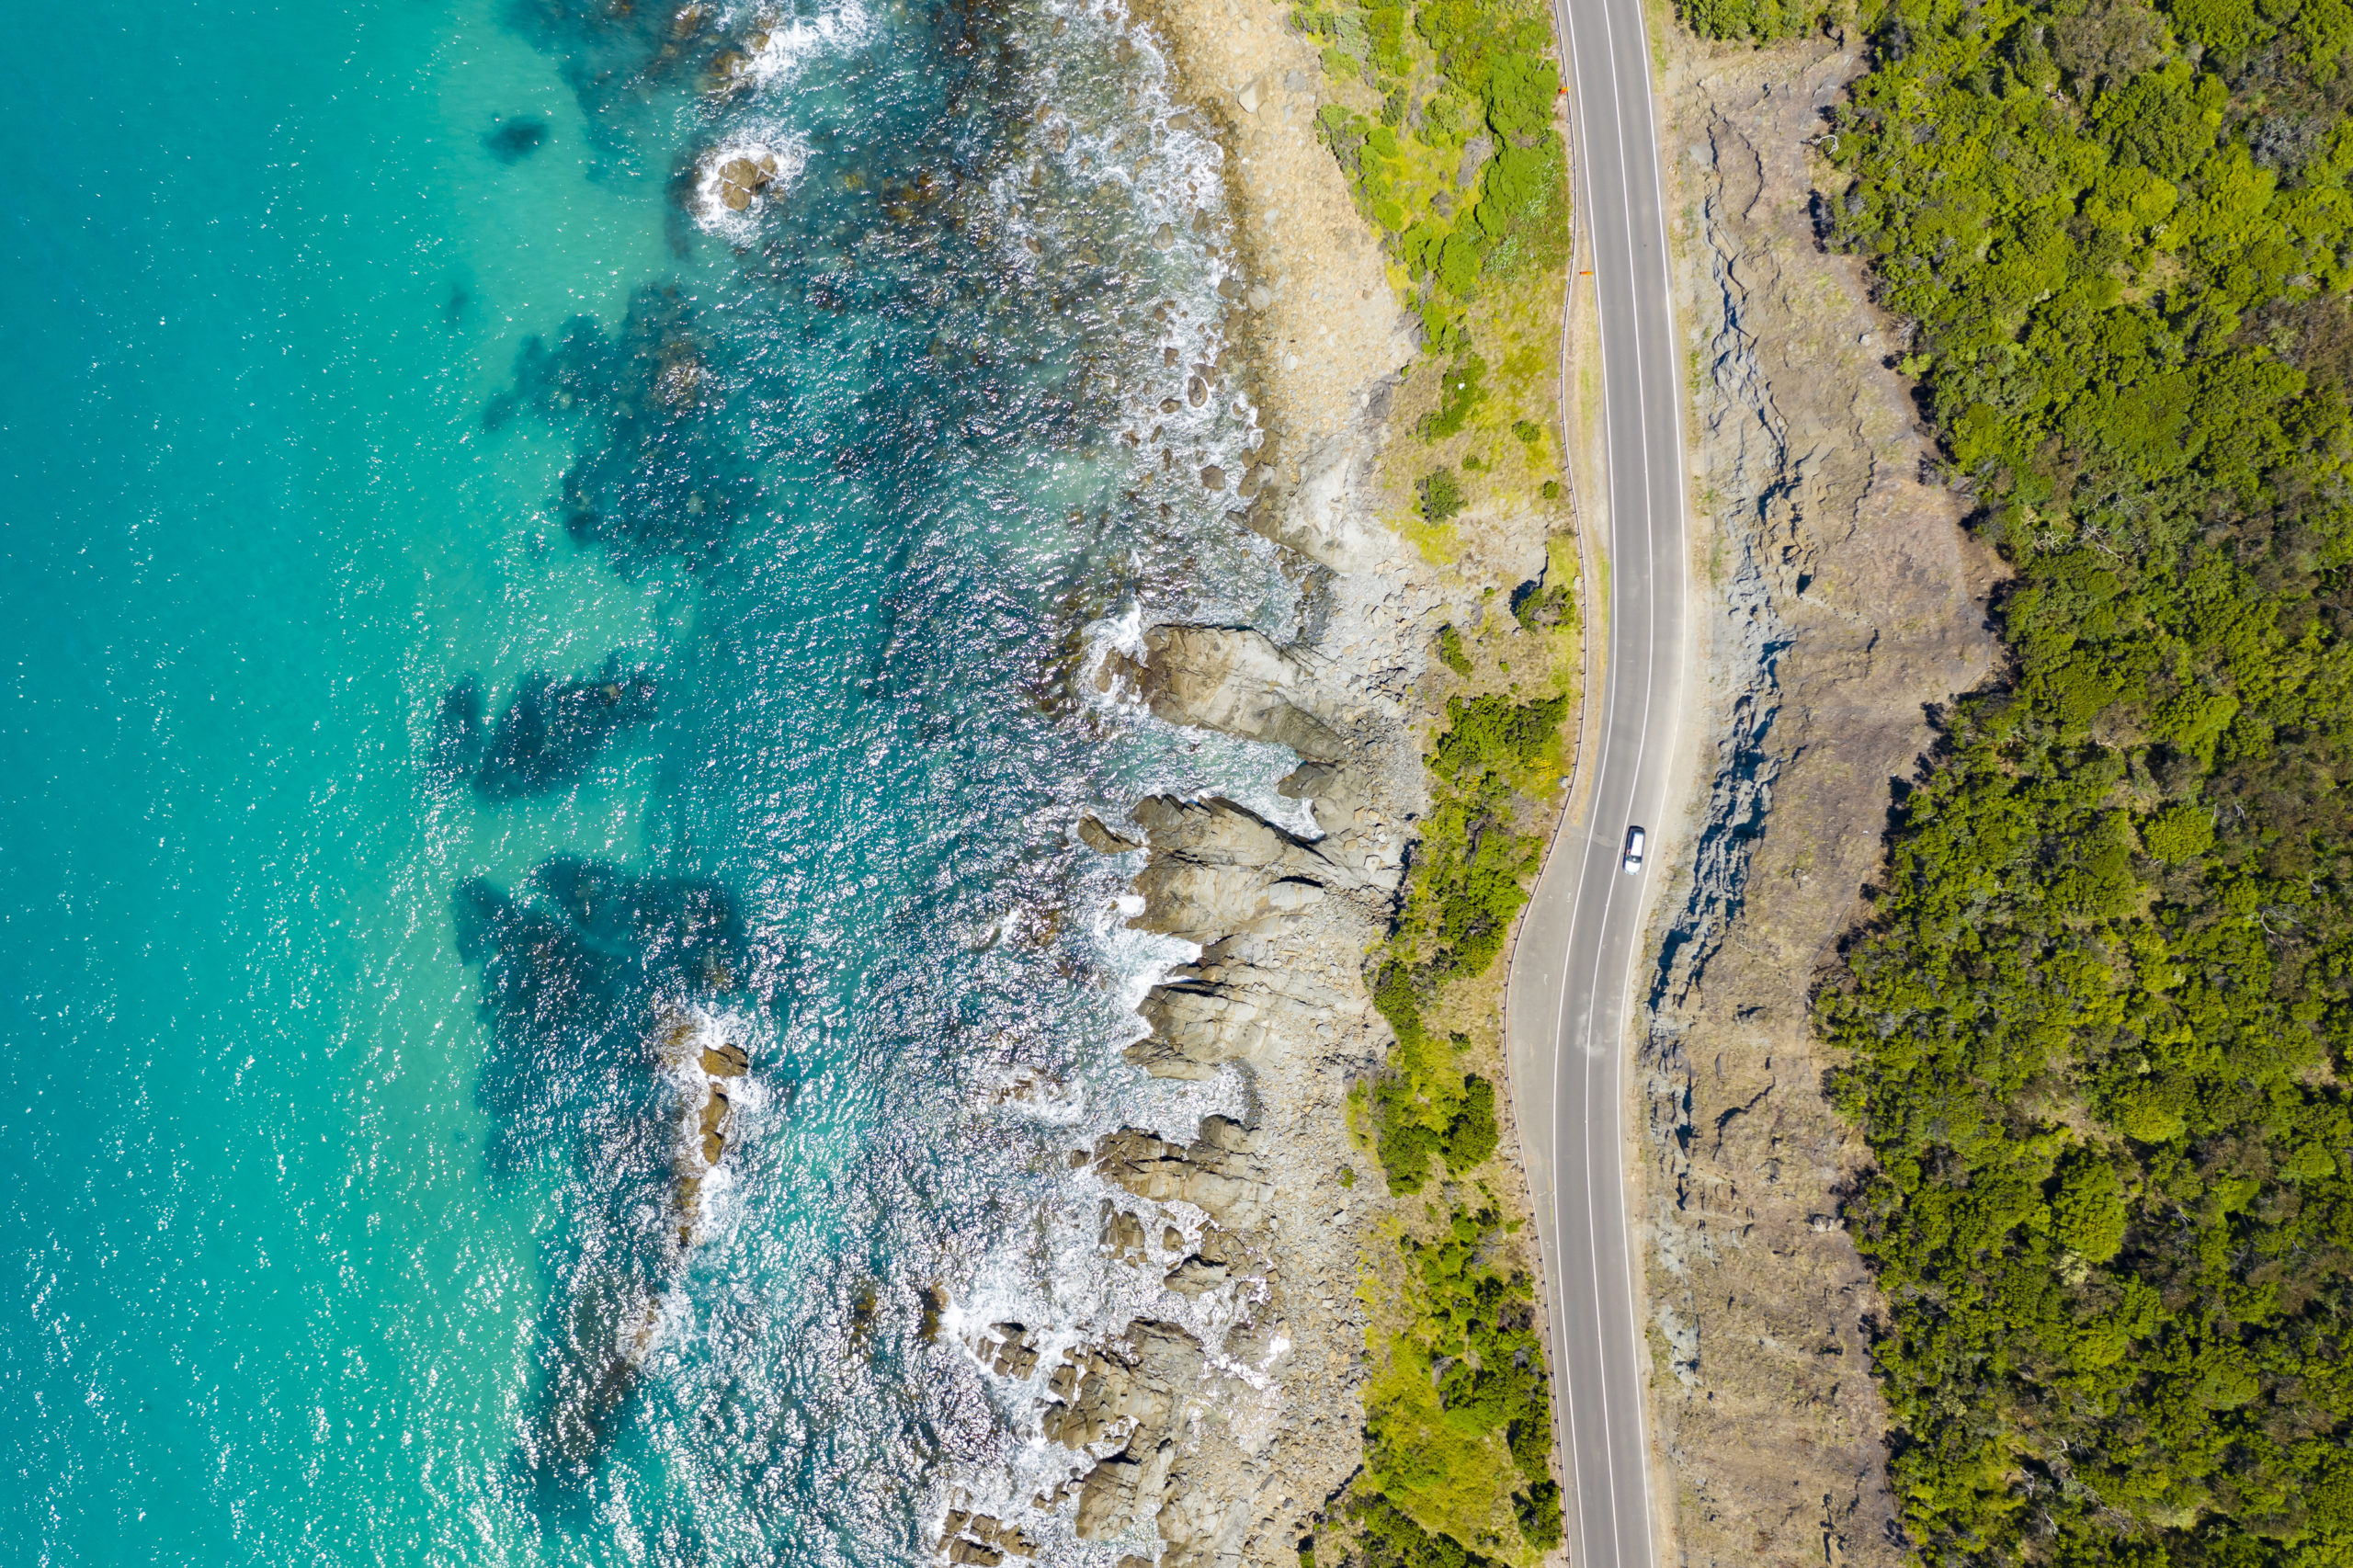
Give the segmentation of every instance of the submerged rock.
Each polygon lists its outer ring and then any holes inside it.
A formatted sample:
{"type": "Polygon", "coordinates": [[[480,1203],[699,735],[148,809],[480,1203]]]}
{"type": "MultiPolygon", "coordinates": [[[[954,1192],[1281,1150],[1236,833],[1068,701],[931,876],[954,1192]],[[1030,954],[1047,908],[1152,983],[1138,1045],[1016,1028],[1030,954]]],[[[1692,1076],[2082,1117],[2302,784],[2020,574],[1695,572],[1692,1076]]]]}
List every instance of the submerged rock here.
{"type": "Polygon", "coordinates": [[[498,162],[510,165],[520,162],[537,151],[548,137],[549,128],[544,121],[527,117],[517,117],[505,121],[483,138],[484,146],[498,162]]]}
{"type": "Polygon", "coordinates": [[[658,1326],[660,1306],[643,1279],[592,1258],[585,1259],[562,1289],[562,1303],[545,1337],[552,1340],[540,1415],[531,1440],[540,1464],[578,1467],[591,1461],[604,1448],[616,1416],[637,1383],[658,1326]]]}
{"type": "Polygon", "coordinates": [[[559,1283],[541,1313],[537,1357],[545,1372],[528,1444],[537,1464],[580,1468],[595,1459],[653,1344],[659,1299],[674,1278],[699,1206],[702,1177],[722,1143],[731,1100],[719,1081],[734,1082],[749,1065],[741,1049],[713,1036],[714,1003],[745,967],[742,930],[731,899],[714,882],[637,876],[591,860],[545,861],[515,894],[476,879],[460,886],[453,903],[460,958],[479,967],[479,999],[493,1041],[475,1093],[493,1120],[491,1166],[497,1175],[554,1161],[565,1167],[566,1212],[555,1248],[559,1283]],[[711,1077],[691,1064],[709,1058],[729,1072],[711,1077]],[[699,1149],[681,1146],[688,1133],[700,1137],[699,1149]]]}
{"type": "MultiPolygon", "coordinates": [[[[597,675],[579,677],[555,677],[536,672],[524,677],[517,692],[489,733],[473,779],[477,791],[491,799],[512,799],[545,793],[581,778],[612,741],[626,731],[647,722],[654,715],[657,689],[650,669],[623,667],[615,653],[597,675]]],[[[445,712],[471,683],[471,676],[445,699],[445,712]]]]}
{"type": "Polygon", "coordinates": [[[610,334],[594,318],[575,317],[555,346],[532,335],[517,354],[513,388],[484,407],[484,426],[495,432],[527,410],[578,435],[575,460],[562,479],[560,501],[567,533],[577,542],[604,550],[625,577],[668,559],[700,571],[722,553],[735,517],[757,488],[722,397],[715,350],[728,340],[706,333],[699,306],[673,285],[639,290],[620,327],[610,334]]]}
{"type": "Polygon", "coordinates": [[[445,785],[472,775],[479,764],[483,743],[485,702],[479,678],[469,674],[454,683],[443,695],[436,709],[427,769],[437,783],[445,785]]]}

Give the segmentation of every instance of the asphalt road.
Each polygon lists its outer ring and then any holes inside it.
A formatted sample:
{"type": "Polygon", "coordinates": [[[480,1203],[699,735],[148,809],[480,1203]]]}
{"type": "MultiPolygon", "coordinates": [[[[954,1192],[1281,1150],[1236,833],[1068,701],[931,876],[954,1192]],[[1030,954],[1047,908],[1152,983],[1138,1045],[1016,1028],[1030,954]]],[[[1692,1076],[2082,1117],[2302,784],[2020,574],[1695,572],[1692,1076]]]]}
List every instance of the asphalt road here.
{"type": "Polygon", "coordinates": [[[1688,566],[1679,352],[1673,320],[1650,57],[1642,0],[1554,0],[1567,52],[1579,216],[1588,239],[1575,253],[1597,307],[1606,485],[1579,474],[1579,499],[1608,589],[1597,727],[1590,720],[1570,803],[1514,951],[1510,985],[1515,1081],[1548,1284],[1572,1559],[1581,1568],[1651,1568],[1660,1554],[1654,1527],[1627,1194],[1629,1021],[1643,994],[1646,897],[1670,844],[1663,835],[1685,695],[1688,566]],[[1631,876],[1620,868],[1628,826],[1638,823],[1650,830],[1644,868],[1631,876]]]}

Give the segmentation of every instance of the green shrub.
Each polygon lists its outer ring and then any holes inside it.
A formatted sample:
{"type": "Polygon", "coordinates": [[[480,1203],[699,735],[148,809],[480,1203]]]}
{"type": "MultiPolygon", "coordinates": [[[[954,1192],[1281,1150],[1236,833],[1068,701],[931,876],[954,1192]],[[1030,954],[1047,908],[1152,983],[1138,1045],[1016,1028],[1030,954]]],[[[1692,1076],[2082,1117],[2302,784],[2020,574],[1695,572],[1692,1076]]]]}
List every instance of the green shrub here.
{"type": "Polygon", "coordinates": [[[1558,756],[1560,726],[1570,700],[1564,696],[1522,703],[1489,693],[1471,699],[1449,699],[1449,727],[1439,739],[1431,762],[1432,770],[1441,778],[1460,785],[1489,779],[1518,780],[1558,756]]]}
{"type": "Polygon", "coordinates": [[[2143,837],[2150,855],[2161,860],[2177,864],[2193,859],[2212,848],[2216,838],[2211,813],[2190,807],[2172,807],[2154,816],[2143,825],[2143,837]]]}
{"type": "Polygon", "coordinates": [[[1448,1535],[1425,1531],[1410,1516],[1376,1492],[1362,1500],[1352,1512],[1366,1568],[1496,1568],[1492,1560],[1469,1550],[1448,1535]]]}
{"type": "Polygon", "coordinates": [[[1486,1562],[1461,1543],[1468,1538],[1506,1554],[1505,1539],[1488,1521],[1507,1515],[1534,1540],[1559,1523],[1559,1497],[1550,1476],[1551,1409],[1534,1289],[1525,1275],[1497,1266],[1502,1223],[1495,1209],[1451,1204],[1435,1238],[1399,1241],[1408,1321],[1386,1339],[1366,1393],[1366,1463],[1345,1507],[1366,1562],[1406,1568],[1486,1562]]]}
{"type": "Polygon", "coordinates": [[[1551,60],[1517,51],[1499,56],[1494,62],[1485,95],[1490,125],[1505,138],[1531,138],[1547,131],[1560,87],[1559,73],[1551,60]]]}
{"type": "Polygon", "coordinates": [[[1485,238],[1474,225],[1465,224],[1450,230],[1436,230],[1434,268],[1438,284],[1449,293],[1463,301],[1473,297],[1485,263],[1487,251],[1485,238]]]}
{"type": "Polygon", "coordinates": [[[1325,138],[1344,170],[1361,210],[1394,236],[1392,252],[1413,278],[1433,279],[1435,294],[1419,304],[1431,353],[1442,352],[1459,337],[1458,313],[1491,271],[1507,279],[1566,262],[1567,169],[1560,141],[1550,129],[1560,85],[1547,23],[1507,0],[1430,0],[1410,10],[1378,5],[1358,13],[1313,13],[1302,25],[1325,40],[1324,69],[1338,79],[1361,70],[1384,94],[1378,124],[1335,104],[1322,110],[1325,138]],[[1430,184],[1415,173],[1458,151],[1482,120],[1502,145],[1486,165],[1477,202],[1458,215],[1439,216],[1430,184]],[[1414,37],[1419,37],[1444,82],[1413,126],[1414,37]]]}
{"type": "Polygon", "coordinates": [[[1810,31],[1821,25],[1825,8],[1821,0],[1678,0],[1677,12],[1686,26],[1701,36],[1723,40],[1743,40],[1764,43],[1810,31]]]}
{"type": "Polygon", "coordinates": [[[1532,147],[1506,146],[1487,163],[1483,180],[1483,194],[1471,217],[1493,246],[1486,269],[1510,278],[1531,269],[1557,269],[1565,262],[1568,243],[1566,160],[1558,140],[1548,137],[1532,147]]]}
{"type": "Polygon", "coordinates": [[[1465,506],[1465,497],[1460,483],[1450,469],[1442,466],[1427,472],[1419,485],[1419,508],[1424,517],[1432,524],[1443,524],[1461,513],[1465,506]]]}
{"type": "Polygon", "coordinates": [[[1457,358],[1442,374],[1438,405],[1427,419],[1424,431],[1426,438],[1435,441],[1460,434],[1487,395],[1483,383],[1488,368],[1479,355],[1471,352],[1457,358]]]}
{"type": "Polygon", "coordinates": [[[1466,1074],[1461,1105],[1450,1120],[1440,1152],[1449,1171],[1460,1176],[1486,1163],[1500,1144],[1494,1086],[1483,1077],[1466,1074]]]}
{"type": "Polygon", "coordinates": [[[1370,44],[1370,61],[1377,70],[1390,76],[1404,76],[1411,73],[1412,60],[1405,48],[1406,25],[1405,11],[1402,6],[1378,5],[1365,8],[1366,32],[1370,44]]]}
{"type": "Polygon", "coordinates": [[[1428,1124],[1432,1112],[1450,1122],[1447,1106],[1416,1099],[1411,1081],[1399,1075],[1384,1075],[1377,1081],[1373,1094],[1376,1157],[1381,1165],[1389,1190],[1393,1196],[1418,1193],[1429,1178],[1431,1159],[1445,1144],[1444,1131],[1428,1124]]]}
{"type": "Polygon", "coordinates": [[[1572,586],[1567,581],[1544,584],[1531,581],[1514,592],[1510,601],[1513,616],[1524,631],[1535,632],[1574,623],[1576,611],[1572,586]]]}
{"type": "Polygon", "coordinates": [[[1563,1544],[1564,1528],[1560,1490],[1556,1483],[1546,1480],[1534,1483],[1529,1488],[1514,1494],[1512,1499],[1517,1523],[1524,1540],[1537,1552],[1549,1552],[1563,1544]]]}
{"type": "Polygon", "coordinates": [[[1439,656],[1442,663],[1458,676],[1467,678],[1473,674],[1473,666],[1465,651],[1460,634],[1450,623],[1440,628],[1438,637],[1439,656]]]}
{"type": "Polygon", "coordinates": [[[2125,1189],[2112,1165],[2101,1154],[2088,1150],[2076,1152],[2063,1166],[2058,1191],[2051,1203],[2054,1239],[2062,1247],[2094,1264],[2109,1262],[2120,1249],[2127,1220],[2125,1189]]]}

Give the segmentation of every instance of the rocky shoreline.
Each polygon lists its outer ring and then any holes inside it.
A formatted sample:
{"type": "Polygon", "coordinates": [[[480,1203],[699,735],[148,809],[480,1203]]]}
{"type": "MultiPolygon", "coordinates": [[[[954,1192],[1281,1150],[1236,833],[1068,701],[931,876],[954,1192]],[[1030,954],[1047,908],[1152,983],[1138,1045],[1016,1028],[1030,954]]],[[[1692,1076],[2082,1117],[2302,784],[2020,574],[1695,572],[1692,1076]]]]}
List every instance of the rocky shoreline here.
{"type": "MultiPolygon", "coordinates": [[[[1137,1010],[1148,1030],[1125,1054],[1154,1077],[1200,1081],[1238,1074],[1246,1111],[1184,1127],[1122,1127],[1070,1154],[1074,1177],[1101,1184],[1099,1249],[1186,1299],[1231,1301],[1222,1339],[1141,1315],[1102,1341],[1069,1349],[1047,1374],[1037,1433],[1085,1463],[1072,1483],[1034,1502],[1070,1519],[1078,1540],[1135,1540],[1149,1528],[1165,1568],[1298,1562],[1300,1541],[1363,1462],[1367,1242],[1397,1206],[1350,1137],[1349,1096],[1394,1040],[1367,993],[1366,959],[1387,933],[1427,794],[1423,749],[1437,706],[1423,677],[1441,625],[1477,626],[1495,595],[1544,574],[1546,518],[1497,508],[1462,517],[1461,558],[1435,567],[1384,522],[1381,458],[1413,339],[1373,240],[1314,124],[1320,71],[1316,49],[1256,0],[1157,0],[1139,20],[1170,62],[1179,94],[1221,140],[1242,271],[1224,331],[1265,435],[1230,517],[1288,548],[1303,587],[1300,635],[1286,643],[1253,628],[1169,624],[1146,629],[1140,651],[1105,650],[1086,678],[1091,700],[1140,706],[1161,722],[1288,747],[1301,759],[1278,793],[1302,802],[1316,831],[1298,833],[1227,799],[1145,798],[1074,823],[1078,840],[1134,868],[1135,927],[1199,944],[1199,955],[1152,986],[1137,1010]]],[[[959,1504],[943,1519],[938,1549],[951,1561],[985,1567],[1040,1550],[1026,1532],[959,1504]]],[[[1037,1355],[1022,1324],[996,1324],[972,1346],[986,1363],[1028,1372],[1037,1355]]],[[[1509,1165],[1495,1183],[1524,1213],[1524,1183],[1509,1165]]]]}
{"type": "Polygon", "coordinates": [[[1322,636],[1284,647],[1248,629],[1163,626],[1147,633],[1143,658],[1106,657],[1097,676],[1105,695],[1143,702],[1162,721],[1291,745],[1303,759],[1279,790],[1306,803],[1320,835],[1297,835],[1228,800],[1143,799],[1116,828],[1090,819],[1079,829],[1092,848],[1132,858],[1139,928],[1200,944],[1200,955],[1152,987],[1138,1009],[1150,1032],[1126,1048],[1129,1060],[1154,1076],[1199,1081],[1237,1069],[1245,1083],[1246,1118],[1210,1117],[1192,1128],[1122,1127],[1073,1155],[1074,1164],[1125,1197],[1103,1203],[1101,1245],[1118,1262],[1157,1272],[1181,1296],[1229,1291],[1240,1312],[1220,1344],[1206,1345],[1180,1326],[1141,1318],[1107,1344],[1074,1352],[1053,1376],[1040,1430],[1095,1460],[1075,1487],[1074,1530],[1080,1540],[1103,1540],[1153,1523],[1167,1564],[1290,1561],[1308,1522],[1360,1464],[1365,1318],[1357,1296],[1363,1232],[1378,1203],[1378,1181],[1353,1183],[1347,1089],[1386,1051],[1390,1035],[1366,994],[1363,957],[1385,931],[1420,801],[1421,756],[1402,694],[1381,699],[1354,677],[1370,660],[1411,674],[1425,607],[1399,572],[1321,577],[1322,636]]]}

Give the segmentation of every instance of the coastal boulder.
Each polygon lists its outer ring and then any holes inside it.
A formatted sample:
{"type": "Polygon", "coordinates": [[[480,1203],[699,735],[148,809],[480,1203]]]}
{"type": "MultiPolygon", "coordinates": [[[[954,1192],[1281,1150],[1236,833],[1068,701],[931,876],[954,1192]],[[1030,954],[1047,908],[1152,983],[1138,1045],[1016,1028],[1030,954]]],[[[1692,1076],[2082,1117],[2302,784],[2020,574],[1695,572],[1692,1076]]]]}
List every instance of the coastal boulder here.
{"type": "Polygon", "coordinates": [[[1288,746],[1303,758],[1333,760],[1349,750],[1342,736],[1305,703],[1312,673],[1299,657],[1254,630],[1172,624],[1154,627],[1144,634],[1145,653],[1141,662],[1115,653],[1104,662],[1104,683],[1127,678],[1153,714],[1170,723],[1208,729],[1246,739],[1288,746]]]}
{"type": "Polygon", "coordinates": [[[1057,1369],[1050,1385],[1063,1400],[1048,1407],[1042,1424],[1046,1437],[1082,1452],[1099,1442],[1121,1441],[1120,1450],[1097,1461],[1082,1481],[1074,1531],[1081,1540],[1097,1540],[1119,1534],[1159,1505],[1187,1415],[1186,1400],[1201,1383],[1205,1363],[1202,1345],[1181,1325],[1144,1319],[1132,1323],[1123,1336],[1079,1356],[1057,1369]]]}
{"type": "Polygon", "coordinates": [[[1141,842],[1125,837],[1108,827],[1094,815],[1090,814],[1082,818],[1076,827],[1076,835],[1082,844],[1097,854],[1113,855],[1131,851],[1142,846],[1141,842]]]}
{"type": "Polygon", "coordinates": [[[1144,910],[1128,923],[1132,928],[1171,935],[1205,945],[1233,934],[1272,930],[1324,899],[1329,888],[1358,886],[1359,877],[1324,858],[1317,847],[1269,824],[1231,801],[1218,798],[1203,802],[1152,796],[1134,808],[1131,816],[1145,832],[1153,855],[1132,885],[1144,901],[1144,910]]]}
{"type": "Polygon", "coordinates": [[[748,210],[754,199],[767,189],[779,172],[777,160],[773,155],[764,154],[757,158],[737,157],[722,164],[718,170],[718,193],[721,200],[730,210],[741,212],[748,210]]]}
{"type": "Polygon", "coordinates": [[[1248,1258],[1240,1239],[1216,1225],[1205,1227],[1199,1247],[1166,1275],[1164,1282],[1174,1291],[1192,1301],[1219,1288],[1240,1273],[1248,1258]]]}
{"type": "Polygon", "coordinates": [[[1211,1473],[1199,1456],[1193,1456],[1165,1482],[1166,1504],[1158,1517],[1158,1532],[1165,1544],[1157,1568],[1206,1568],[1238,1559],[1256,1501],[1251,1490],[1240,1490],[1211,1473]]]}
{"type": "Polygon", "coordinates": [[[1108,1199],[1100,1206],[1099,1237],[1102,1247],[1118,1262],[1141,1266],[1148,1256],[1142,1221],[1131,1211],[1115,1207],[1108,1199]]]}
{"type": "Polygon", "coordinates": [[[1202,1120],[1196,1142],[1182,1148],[1139,1128],[1123,1128],[1104,1136],[1094,1149],[1091,1161],[1103,1178],[1152,1201],[1179,1200],[1191,1203],[1228,1227],[1245,1228],[1262,1218],[1273,1191],[1256,1154],[1256,1138],[1231,1119],[1212,1116],[1202,1120]]]}
{"type": "Polygon", "coordinates": [[[1065,1401],[1048,1408],[1047,1436],[1075,1450],[1118,1437],[1122,1432],[1142,1439],[1147,1449],[1176,1427],[1182,1394],[1200,1380],[1204,1349],[1182,1325],[1140,1318],[1120,1337],[1077,1356],[1057,1370],[1051,1384],[1065,1401]],[[1064,1371],[1074,1372],[1074,1381],[1065,1384],[1064,1371]]]}
{"type": "Polygon", "coordinates": [[[1142,1450],[1132,1442],[1119,1453],[1097,1463],[1082,1483],[1073,1532],[1082,1540],[1100,1540],[1124,1532],[1144,1505],[1157,1503],[1175,1457],[1176,1444],[1165,1441],[1142,1450]]]}

